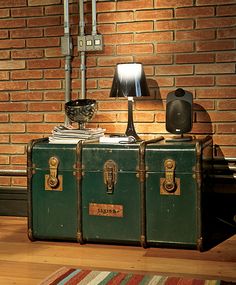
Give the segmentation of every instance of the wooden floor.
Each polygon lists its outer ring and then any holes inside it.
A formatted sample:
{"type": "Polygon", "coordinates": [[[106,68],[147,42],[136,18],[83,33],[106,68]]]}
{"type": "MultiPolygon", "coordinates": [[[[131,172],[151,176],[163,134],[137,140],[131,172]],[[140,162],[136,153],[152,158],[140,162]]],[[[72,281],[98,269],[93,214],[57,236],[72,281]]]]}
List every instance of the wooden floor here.
{"type": "Polygon", "coordinates": [[[43,279],[54,271],[63,266],[78,268],[103,269],[111,270],[147,272],[172,276],[191,276],[201,278],[218,279],[236,282],[236,235],[233,235],[224,241],[209,250],[204,252],[200,252],[193,250],[183,250],[156,248],[152,248],[144,249],[140,247],[86,244],[88,245],[80,245],[76,243],[39,241],[32,242],[27,239],[27,222],[26,218],[8,217],[0,217],[0,285],[7,285],[15,284],[24,285],[30,285],[39,284],[43,279]]]}

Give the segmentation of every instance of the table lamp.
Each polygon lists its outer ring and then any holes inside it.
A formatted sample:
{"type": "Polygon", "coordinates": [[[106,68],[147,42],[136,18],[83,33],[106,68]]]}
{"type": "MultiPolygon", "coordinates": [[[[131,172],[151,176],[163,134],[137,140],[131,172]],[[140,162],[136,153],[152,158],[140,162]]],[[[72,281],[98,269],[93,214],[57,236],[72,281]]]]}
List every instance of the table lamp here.
{"type": "Polygon", "coordinates": [[[143,67],[141,63],[119,63],[116,67],[111,90],[110,97],[128,97],[128,119],[127,128],[125,134],[126,136],[130,136],[134,137],[136,141],[141,141],[140,137],[136,133],[133,121],[133,97],[150,96],[143,67]]]}

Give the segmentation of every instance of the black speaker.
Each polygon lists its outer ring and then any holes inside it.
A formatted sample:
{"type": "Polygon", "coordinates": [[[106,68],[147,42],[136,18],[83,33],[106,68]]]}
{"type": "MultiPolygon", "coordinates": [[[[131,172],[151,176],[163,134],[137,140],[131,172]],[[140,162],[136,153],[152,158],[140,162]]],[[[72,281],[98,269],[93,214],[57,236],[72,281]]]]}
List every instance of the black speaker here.
{"type": "Polygon", "coordinates": [[[171,133],[174,134],[178,134],[183,135],[183,134],[191,131],[192,127],[192,111],[193,97],[191,92],[186,91],[181,88],[180,88],[176,90],[169,93],[168,93],[167,97],[166,110],[166,130],[171,133]]]}

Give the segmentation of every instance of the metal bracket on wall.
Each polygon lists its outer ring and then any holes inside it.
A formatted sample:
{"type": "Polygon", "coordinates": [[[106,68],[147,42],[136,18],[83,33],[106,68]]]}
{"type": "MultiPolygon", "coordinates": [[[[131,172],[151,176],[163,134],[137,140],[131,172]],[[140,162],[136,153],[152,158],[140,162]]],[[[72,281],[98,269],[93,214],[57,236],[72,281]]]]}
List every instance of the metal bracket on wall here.
{"type": "Polygon", "coordinates": [[[99,51],[103,49],[103,42],[102,35],[86,35],[84,36],[78,36],[78,51],[99,51]]]}

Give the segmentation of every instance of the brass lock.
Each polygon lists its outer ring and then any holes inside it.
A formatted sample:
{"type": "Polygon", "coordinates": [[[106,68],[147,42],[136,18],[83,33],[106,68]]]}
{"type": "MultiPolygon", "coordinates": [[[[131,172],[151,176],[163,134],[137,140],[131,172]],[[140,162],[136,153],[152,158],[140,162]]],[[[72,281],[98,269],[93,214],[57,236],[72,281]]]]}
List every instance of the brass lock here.
{"type": "Polygon", "coordinates": [[[165,173],[165,178],[163,186],[167,192],[172,192],[174,191],[176,187],[175,180],[174,172],[175,168],[175,161],[171,159],[167,159],[164,163],[165,173]]]}
{"type": "Polygon", "coordinates": [[[109,160],[105,162],[103,171],[104,177],[104,183],[106,184],[107,188],[107,194],[112,194],[114,191],[114,186],[117,182],[117,172],[118,170],[117,165],[113,160],[109,160]]]}
{"type": "Polygon", "coordinates": [[[180,179],[175,177],[175,170],[176,164],[174,160],[172,159],[168,159],[164,161],[165,178],[160,178],[160,193],[163,194],[167,194],[180,195],[180,179]]]}
{"type": "Polygon", "coordinates": [[[48,190],[57,190],[61,191],[62,189],[62,175],[58,176],[58,171],[59,161],[57,157],[53,156],[52,158],[51,156],[48,162],[49,164],[49,175],[45,175],[45,189],[48,190]]]}

